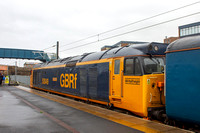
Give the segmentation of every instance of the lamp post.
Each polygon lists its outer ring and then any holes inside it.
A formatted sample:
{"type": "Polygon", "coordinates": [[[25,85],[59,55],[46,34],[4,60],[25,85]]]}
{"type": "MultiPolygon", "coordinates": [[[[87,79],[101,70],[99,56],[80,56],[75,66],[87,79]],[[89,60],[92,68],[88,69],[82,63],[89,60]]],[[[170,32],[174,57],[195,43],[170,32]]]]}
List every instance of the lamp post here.
{"type": "Polygon", "coordinates": [[[57,45],[54,45],[51,47],[55,47],[56,46],[56,59],[60,58],[59,57],[59,41],[57,41],[57,45]]]}
{"type": "Polygon", "coordinates": [[[17,73],[17,61],[15,61],[15,82],[17,81],[17,77],[16,79],[17,73]]]}
{"type": "Polygon", "coordinates": [[[58,60],[59,56],[59,41],[57,41],[57,54],[56,52],[57,55],[56,57],[58,60]]]}

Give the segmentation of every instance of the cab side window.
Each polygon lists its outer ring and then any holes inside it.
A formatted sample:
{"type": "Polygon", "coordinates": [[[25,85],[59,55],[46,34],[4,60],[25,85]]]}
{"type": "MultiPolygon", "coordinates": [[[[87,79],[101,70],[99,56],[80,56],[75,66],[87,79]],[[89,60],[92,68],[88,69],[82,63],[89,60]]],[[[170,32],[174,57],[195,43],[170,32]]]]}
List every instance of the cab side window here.
{"type": "Polygon", "coordinates": [[[133,75],[138,76],[142,75],[140,63],[138,58],[128,58],[126,59],[125,60],[124,67],[125,71],[124,69],[124,75],[133,75]]]}
{"type": "Polygon", "coordinates": [[[128,75],[133,75],[134,73],[133,69],[134,71],[133,66],[134,59],[133,58],[131,59],[125,59],[125,68],[124,66],[125,70],[125,74],[128,75]]]}
{"type": "Polygon", "coordinates": [[[137,76],[138,76],[142,75],[140,63],[138,58],[135,58],[134,61],[134,67],[135,65],[134,72],[136,73],[133,73],[137,76]]]}

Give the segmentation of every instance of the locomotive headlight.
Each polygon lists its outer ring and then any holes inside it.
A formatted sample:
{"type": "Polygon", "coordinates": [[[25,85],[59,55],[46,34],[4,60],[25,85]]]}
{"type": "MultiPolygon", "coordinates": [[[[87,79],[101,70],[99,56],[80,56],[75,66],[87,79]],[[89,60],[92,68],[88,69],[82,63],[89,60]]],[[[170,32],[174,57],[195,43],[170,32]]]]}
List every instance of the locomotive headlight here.
{"type": "Polygon", "coordinates": [[[157,49],[159,49],[157,45],[155,47],[154,45],[154,50],[157,51],[159,50],[157,49]]]}

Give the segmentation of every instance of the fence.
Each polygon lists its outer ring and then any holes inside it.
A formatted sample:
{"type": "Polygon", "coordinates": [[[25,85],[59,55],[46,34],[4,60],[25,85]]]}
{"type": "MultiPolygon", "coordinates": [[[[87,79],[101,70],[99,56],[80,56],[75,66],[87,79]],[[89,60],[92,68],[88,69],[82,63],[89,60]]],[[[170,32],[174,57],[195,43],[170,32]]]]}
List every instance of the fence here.
{"type": "MultiPolygon", "coordinates": [[[[28,76],[16,75],[16,81],[20,82],[21,83],[26,85],[30,85],[30,76],[28,76]]],[[[10,81],[15,81],[15,75],[10,75],[10,81]]]]}

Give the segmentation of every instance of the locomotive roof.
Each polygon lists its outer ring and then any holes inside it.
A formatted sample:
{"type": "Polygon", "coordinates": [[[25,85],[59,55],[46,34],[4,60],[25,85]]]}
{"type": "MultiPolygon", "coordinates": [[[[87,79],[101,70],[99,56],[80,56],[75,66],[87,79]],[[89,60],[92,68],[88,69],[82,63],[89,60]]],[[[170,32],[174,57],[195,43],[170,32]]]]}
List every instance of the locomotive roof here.
{"type": "Polygon", "coordinates": [[[54,60],[49,62],[38,64],[35,65],[34,68],[51,66],[64,65],[62,64],[72,65],[78,62],[84,62],[88,61],[104,59],[108,58],[124,56],[137,55],[164,55],[165,53],[166,48],[168,44],[152,42],[150,43],[146,43],[136,44],[128,46],[122,47],[115,47],[105,51],[96,52],[92,53],[85,53],[85,54],[72,57],[68,57],[63,59],[54,60]],[[155,47],[155,45],[158,49],[156,52],[155,47]]]}
{"type": "Polygon", "coordinates": [[[167,51],[166,51],[167,53],[172,52],[174,52],[178,50],[178,51],[185,50],[193,48],[197,48],[200,47],[200,35],[195,36],[185,37],[177,40],[169,44],[168,48],[167,46],[167,51]]]}

